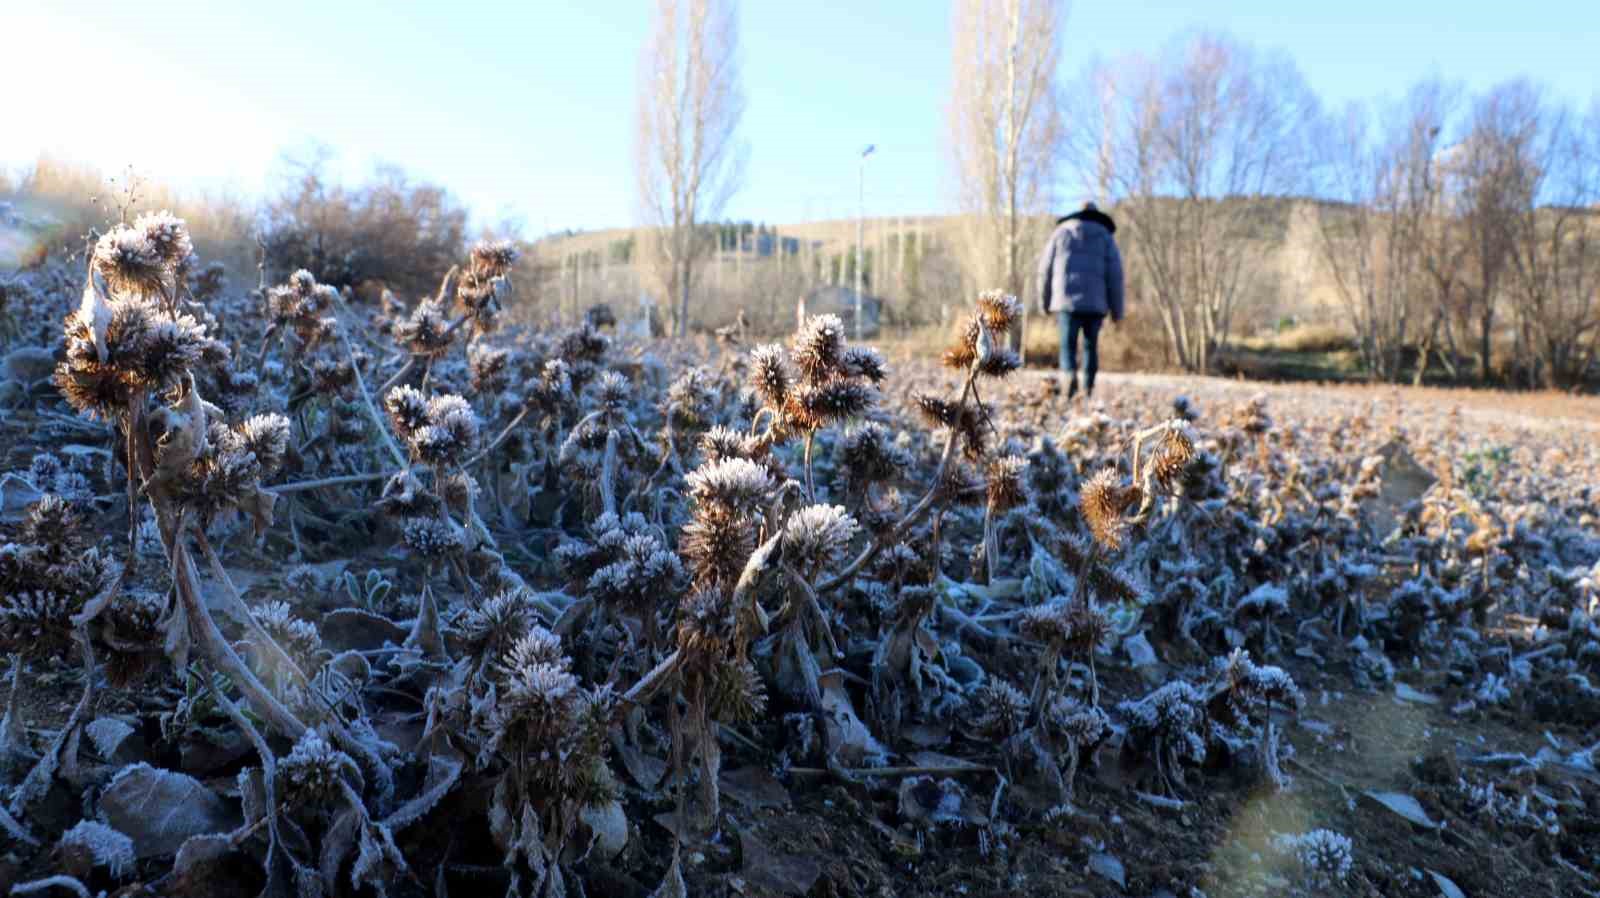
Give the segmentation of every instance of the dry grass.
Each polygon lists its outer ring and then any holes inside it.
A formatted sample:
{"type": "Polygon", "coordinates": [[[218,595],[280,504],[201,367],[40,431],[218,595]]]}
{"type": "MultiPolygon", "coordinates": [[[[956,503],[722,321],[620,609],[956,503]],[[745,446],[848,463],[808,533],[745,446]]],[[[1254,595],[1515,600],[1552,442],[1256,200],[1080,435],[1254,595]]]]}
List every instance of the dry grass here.
{"type": "Polygon", "coordinates": [[[1270,351],[1303,353],[1312,352],[1330,353],[1354,349],[1355,339],[1346,328],[1337,325],[1320,323],[1299,325],[1274,333],[1262,334],[1232,340],[1237,347],[1254,351],[1270,351]]]}
{"type": "MultiPolygon", "coordinates": [[[[17,264],[27,265],[37,261],[41,254],[76,243],[92,229],[103,230],[108,222],[116,221],[126,173],[114,175],[80,164],[42,154],[29,168],[14,174],[0,173],[0,201],[11,202],[24,217],[45,225],[32,236],[30,245],[18,253],[17,264]]],[[[237,276],[254,269],[254,209],[245,199],[221,194],[183,193],[168,186],[140,180],[128,213],[129,219],[138,212],[167,209],[185,221],[198,253],[205,261],[221,261],[237,276]]]]}
{"type": "MultiPolygon", "coordinates": [[[[1131,314],[1123,323],[1116,325],[1107,322],[1100,334],[1100,365],[1102,371],[1158,372],[1170,369],[1163,333],[1155,316],[1151,314],[1131,314]]],[[[948,342],[950,328],[938,325],[885,334],[878,342],[890,356],[902,359],[935,359],[948,342]]],[[[1053,369],[1058,367],[1060,340],[1057,322],[1053,316],[1044,316],[1034,313],[1029,316],[1027,323],[1025,353],[1026,366],[1035,369],[1053,369]]]]}

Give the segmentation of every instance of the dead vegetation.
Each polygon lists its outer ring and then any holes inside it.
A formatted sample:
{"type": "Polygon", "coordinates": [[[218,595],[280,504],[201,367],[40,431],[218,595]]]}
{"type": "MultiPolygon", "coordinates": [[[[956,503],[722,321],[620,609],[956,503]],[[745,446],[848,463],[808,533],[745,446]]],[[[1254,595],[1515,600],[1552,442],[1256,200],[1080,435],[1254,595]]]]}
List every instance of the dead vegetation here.
{"type": "Polygon", "coordinates": [[[1446,880],[1473,894],[1600,892],[1591,849],[1600,814],[1593,728],[1600,719],[1600,560],[1592,486],[1600,477],[1592,430],[1522,430],[1475,410],[1430,414],[1385,393],[1339,402],[1283,391],[1251,398],[1217,382],[1119,389],[1106,405],[1070,406],[1004,344],[1021,304],[992,291],[965,310],[940,360],[892,366],[829,316],[811,317],[785,345],[619,345],[599,313],[560,333],[507,330],[515,249],[481,243],[426,295],[364,302],[301,271],[251,291],[211,286],[178,219],[147,213],[105,234],[86,263],[29,273],[30,304],[8,345],[0,558],[0,648],[10,657],[0,749],[2,877],[16,894],[225,895],[980,894],[1436,894],[1446,880]]]}

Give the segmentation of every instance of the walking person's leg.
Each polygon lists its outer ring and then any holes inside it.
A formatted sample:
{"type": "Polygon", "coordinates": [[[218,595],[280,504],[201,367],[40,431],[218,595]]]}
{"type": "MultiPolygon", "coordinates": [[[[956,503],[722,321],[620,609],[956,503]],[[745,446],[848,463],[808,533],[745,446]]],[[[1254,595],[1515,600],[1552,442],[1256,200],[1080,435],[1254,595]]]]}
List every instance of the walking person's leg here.
{"type": "Polygon", "coordinates": [[[1059,349],[1058,368],[1061,377],[1068,377],[1074,370],[1074,355],[1070,341],[1070,314],[1066,312],[1059,312],[1055,314],[1058,322],[1058,335],[1059,349]]]}
{"type": "Polygon", "coordinates": [[[1086,316],[1083,327],[1086,349],[1085,354],[1086,394],[1092,398],[1098,367],[1098,340],[1104,320],[1104,316],[1086,316]]]}
{"type": "Polygon", "coordinates": [[[1078,391],[1079,385],[1077,363],[1077,353],[1079,334],[1081,324],[1079,316],[1071,313],[1063,313],[1062,318],[1063,326],[1063,363],[1070,377],[1068,392],[1068,399],[1074,398],[1078,391]]]}

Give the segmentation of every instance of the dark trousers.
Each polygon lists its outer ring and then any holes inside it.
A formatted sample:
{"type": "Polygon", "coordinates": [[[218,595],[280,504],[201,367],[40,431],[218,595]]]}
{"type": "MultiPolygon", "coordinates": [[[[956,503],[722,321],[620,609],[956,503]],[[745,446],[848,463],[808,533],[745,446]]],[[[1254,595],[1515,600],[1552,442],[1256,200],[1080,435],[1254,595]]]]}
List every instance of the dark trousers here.
{"type": "Polygon", "coordinates": [[[1079,335],[1083,336],[1085,344],[1085,385],[1088,391],[1092,392],[1098,367],[1098,337],[1106,316],[1099,314],[1058,312],[1060,340],[1060,364],[1062,371],[1076,379],[1079,335]]]}

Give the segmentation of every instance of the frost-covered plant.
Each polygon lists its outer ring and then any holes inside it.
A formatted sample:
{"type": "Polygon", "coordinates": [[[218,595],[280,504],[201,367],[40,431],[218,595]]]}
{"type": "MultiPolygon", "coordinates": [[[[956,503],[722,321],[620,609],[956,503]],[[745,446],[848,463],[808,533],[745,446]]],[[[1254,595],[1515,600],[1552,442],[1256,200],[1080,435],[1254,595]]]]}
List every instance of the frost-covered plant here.
{"type": "Polygon", "coordinates": [[[769,418],[767,439],[778,443],[790,434],[800,436],[804,442],[803,465],[807,496],[813,501],[817,500],[811,458],[817,434],[825,427],[841,425],[861,418],[877,401],[876,387],[888,374],[881,355],[869,347],[846,347],[843,321],[833,314],[808,318],[795,335],[788,353],[776,343],[758,347],[751,354],[751,382],[763,402],[762,413],[769,418]]]}
{"type": "Polygon", "coordinates": [[[1183,764],[1197,764],[1205,758],[1205,701],[1200,692],[1184,680],[1174,680],[1159,687],[1140,699],[1118,703],[1117,710],[1128,728],[1123,750],[1153,762],[1157,784],[1163,793],[1171,795],[1184,785],[1183,764]]]}
{"type": "Polygon", "coordinates": [[[1213,681],[1208,690],[1207,715],[1215,725],[1236,730],[1247,730],[1255,716],[1260,718],[1259,750],[1264,773],[1273,786],[1280,789],[1288,782],[1280,767],[1280,745],[1272,713],[1275,708],[1297,713],[1304,701],[1291,676],[1280,667],[1254,664],[1243,649],[1236,649],[1225,658],[1217,659],[1213,665],[1213,681]]]}
{"type": "Polygon", "coordinates": [[[1298,863],[1307,884],[1314,888],[1327,888],[1341,886],[1346,882],[1353,870],[1353,841],[1348,837],[1329,829],[1317,829],[1301,834],[1275,836],[1273,846],[1278,852],[1293,857],[1298,863]]]}

